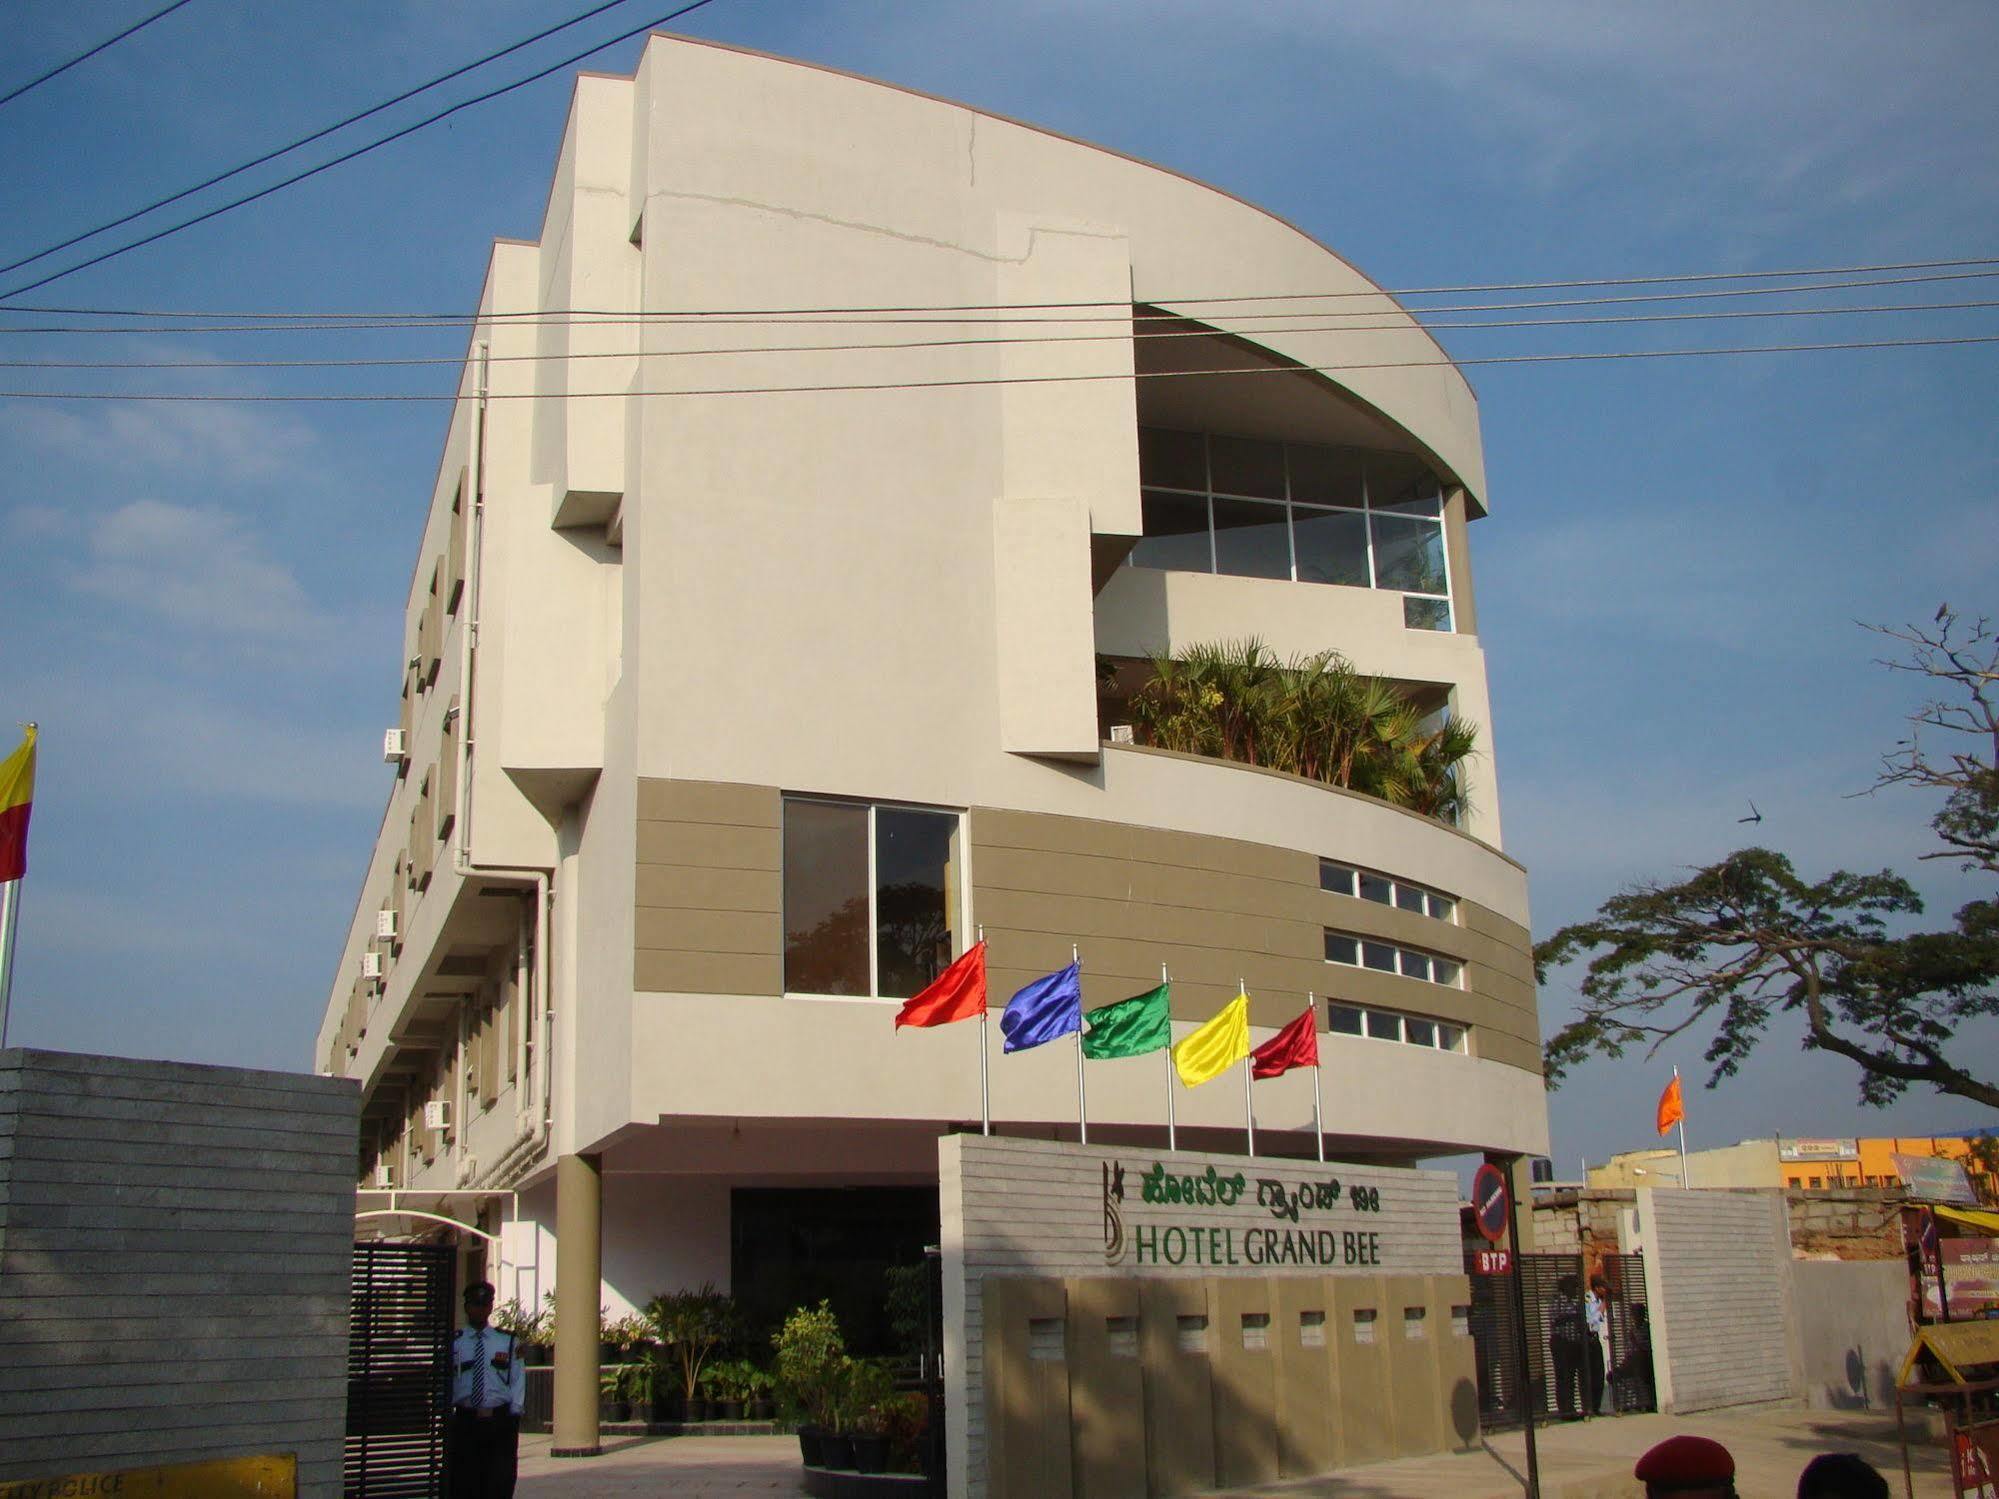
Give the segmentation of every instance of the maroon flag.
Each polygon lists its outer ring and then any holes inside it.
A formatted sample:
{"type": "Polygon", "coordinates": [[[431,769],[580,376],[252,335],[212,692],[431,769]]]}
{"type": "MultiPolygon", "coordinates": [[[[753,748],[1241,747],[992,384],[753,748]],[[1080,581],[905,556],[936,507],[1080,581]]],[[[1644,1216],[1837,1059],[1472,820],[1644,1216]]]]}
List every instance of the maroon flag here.
{"type": "Polygon", "coordinates": [[[1319,1061],[1315,1009],[1308,1007],[1305,1011],[1251,1053],[1252,1075],[1257,1080],[1273,1078],[1297,1067],[1317,1067],[1319,1061]]]}

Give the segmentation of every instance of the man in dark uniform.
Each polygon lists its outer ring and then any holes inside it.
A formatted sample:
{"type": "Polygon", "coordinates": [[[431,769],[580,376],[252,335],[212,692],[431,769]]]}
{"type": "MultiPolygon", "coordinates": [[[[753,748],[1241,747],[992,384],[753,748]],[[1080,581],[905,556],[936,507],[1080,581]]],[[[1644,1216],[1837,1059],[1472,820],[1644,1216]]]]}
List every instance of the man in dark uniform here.
{"type": "Polygon", "coordinates": [[[494,1286],[481,1280],[467,1285],[464,1294],[466,1326],[457,1333],[453,1346],[452,1408],[447,1429],[447,1472],[451,1499],[511,1499],[515,1488],[519,1422],[525,1390],[525,1373],[512,1334],[488,1326],[495,1298],[494,1286]]]}

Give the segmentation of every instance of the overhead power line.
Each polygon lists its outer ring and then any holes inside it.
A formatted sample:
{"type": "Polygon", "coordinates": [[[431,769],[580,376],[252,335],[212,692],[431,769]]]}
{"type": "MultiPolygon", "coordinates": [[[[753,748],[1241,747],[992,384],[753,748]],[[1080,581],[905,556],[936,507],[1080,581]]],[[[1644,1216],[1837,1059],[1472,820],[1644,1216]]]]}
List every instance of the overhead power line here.
{"type": "Polygon", "coordinates": [[[173,0],[173,2],[147,16],[113,36],[0,96],[0,107],[5,105],[116,44],[186,5],[190,0],[173,0]]]}
{"type": "Polygon", "coordinates": [[[507,401],[660,398],[846,393],[1139,380],[1310,373],[1335,374],[1373,370],[1739,356],[1768,354],[1988,345],[1999,343],[1999,334],[1973,336],[1649,350],[1584,351],[1308,365],[1264,365],[1224,369],[1118,372],[948,378],[932,380],[648,390],[567,391],[557,398],[533,392],[439,393],[407,392],[346,393],[80,392],[0,390],[0,399],[95,402],[128,401],[179,403],[316,404],[453,403],[465,400],[507,401]]]}
{"type": "MultiPolygon", "coordinates": [[[[711,309],[631,313],[614,309],[539,309],[523,312],[291,312],[83,307],[70,305],[22,304],[0,308],[0,313],[163,319],[231,319],[287,325],[300,320],[332,323],[357,322],[388,327],[405,322],[419,325],[456,326],[478,322],[498,324],[544,318],[588,318],[785,319],[840,314],[852,315],[1077,310],[1131,307],[1131,301],[1078,301],[711,309]]],[[[1999,256],[1832,267],[1467,284],[1401,288],[1370,288],[1334,292],[1237,294],[1228,296],[1152,296],[1148,304],[1177,307],[1371,298],[1452,295],[1771,280],[1780,278],[1873,276],[1890,272],[1999,267],[1999,256]]],[[[1507,308],[1574,305],[1647,300],[1695,300],[1716,296],[1781,295],[1802,291],[1968,279],[1958,274],[1677,294],[1665,293],[1646,298],[1604,298],[1559,302],[1543,300],[1495,305],[1507,308]]],[[[1416,315],[1484,308],[1418,308],[1416,315]]],[[[1990,276],[1999,271],[1977,270],[1967,276],[1990,276]]],[[[1173,318],[1182,314],[1162,311],[1151,316],[1173,318]]]]}
{"type": "Polygon", "coordinates": [[[577,64],[602,51],[667,24],[709,4],[713,0],[693,1],[521,78],[453,104],[411,124],[250,193],[1,293],[0,302],[21,295],[161,240],[259,200],[381,148],[475,105],[500,97],[577,64]]]}
{"type": "MultiPolygon", "coordinates": [[[[621,349],[522,354],[487,354],[490,364],[586,362],[598,360],[903,351],[1133,341],[1130,333],[1101,333],[1021,335],[857,342],[726,345],[678,349],[621,349]]],[[[1464,331],[1620,326],[1665,323],[1999,309],[1999,299],[1982,300],[1838,307],[1785,308],[1429,323],[1425,328],[1464,331]]],[[[458,355],[360,358],[215,360],[0,360],[0,369],[45,369],[114,371],[461,367],[466,361],[458,355]]],[[[1408,322],[1290,327],[1283,331],[1301,333],[1409,332],[1408,322]]],[[[1211,329],[1173,330],[1137,334],[1137,342],[1214,337],[1211,329]]]]}
{"type": "Polygon", "coordinates": [[[24,257],[0,267],[0,274],[7,274],[135,220],[296,151],[428,91],[627,2],[623,0],[608,1],[474,61],[452,69],[410,89],[270,151],[24,257]]]}
{"type": "MultiPolygon", "coordinates": [[[[933,325],[970,326],[1106,324],[1124,327],[1134,323],[1181,323],[1196,320],[1183,312],[1137,312],[1129,304],[1092,303],[1071,306],[1124,306],[1123,314],[903,316],[893,310],[883,316],[855,315],[848,309],[794,309],[792,313],[763,315],[671,309],[619,312],[608,310],[539,310],[517,314],[458,315],[430,320],[350,321],[291,323],[264,321],[242,324],[116,324],[0,326],[0,334],[175,334],[450,330],[486,326],[498,328],[572,327],[577,328],[676,325],[814,327],[853,326],[915,327],[933,325]]],[[[1450,326],[1423,322],[1436,315],[1559,308],[1695,302],[1999,277],[1999,269],[1768,287],[1433,306],[1408,314],[1412,321],[1394,327],[1450,326]]],[[[1346,313],[1317,308],[1306,311],[1236,312],[1237,322],[1282,323],[1318,318],[1380,316],[1377,307],[1346,313]]],[[[1280,330],[1232,325],[1218,331],[1246,333],[1280,330]]],[[[1290,300],[1285,293],[1248,299],[1275,302],[1290,300]]],[[[0,314],[21,310],[0,307],[0,314]]]]}

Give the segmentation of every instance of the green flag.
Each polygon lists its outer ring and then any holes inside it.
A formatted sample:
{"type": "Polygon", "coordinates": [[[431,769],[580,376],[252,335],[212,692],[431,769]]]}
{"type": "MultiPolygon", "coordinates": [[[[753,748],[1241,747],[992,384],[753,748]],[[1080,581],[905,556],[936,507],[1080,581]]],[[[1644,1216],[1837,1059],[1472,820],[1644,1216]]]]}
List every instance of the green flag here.
{"type": "Polygon", "coordinates": [[[1172,1044],[1169,998],[1171,985],[1162,982],[1157,988],[1085,1013],[1086,1031],[1080,1043],[1084,1057],[1096,1060],[1130,1057],[1166,1048],[1172,1044]]]}

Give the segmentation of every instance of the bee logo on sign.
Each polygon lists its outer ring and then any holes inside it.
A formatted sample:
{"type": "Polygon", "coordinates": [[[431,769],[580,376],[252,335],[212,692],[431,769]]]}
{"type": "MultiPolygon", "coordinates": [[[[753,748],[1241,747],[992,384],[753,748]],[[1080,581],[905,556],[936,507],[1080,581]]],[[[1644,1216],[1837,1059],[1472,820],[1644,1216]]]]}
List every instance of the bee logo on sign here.
{"type": "Polygon", "coordinates": [[[1106,1265],[1115,1265],[1124,1261],[1126,1250],[1126,1238],[1122,1220],[1121,1205],[1124,1199],[1124,1168],[1120,1162],[1102,1162],[1103,1181],[1104,1257],[1106,1265]]]}

